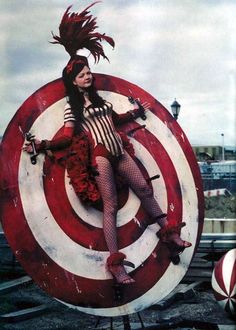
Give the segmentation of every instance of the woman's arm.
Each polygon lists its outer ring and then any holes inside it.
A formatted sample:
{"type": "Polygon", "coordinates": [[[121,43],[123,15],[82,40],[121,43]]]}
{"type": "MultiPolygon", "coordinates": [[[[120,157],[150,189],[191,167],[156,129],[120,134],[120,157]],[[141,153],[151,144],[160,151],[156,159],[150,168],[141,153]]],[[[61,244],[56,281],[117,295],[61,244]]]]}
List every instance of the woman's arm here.
{"type": "Polygon", "coordinates": [[[145,111],[147,111],[149,108],[149,104],[145,103],[141,105],[143,106],[141,107],[136,103],[134,103],[133,109],[128,111],[128,112],[122,114],[118,114],[113,110],[112,114],[112,118],[115,125],[116,126],[121,125],[135,119],[139,117],[142,117],[145,111]]]}
{"type": "Polygon", "coordinates": [[[113,109],[112,114],[112,119],[115,126],[121,125],[130,121],[134,118],[133,117],[130,111],[126,112],[127,113],[120,114],[116,113],[113,109]]]}
{"type": "MultiPolygon", "coordinates": [[[[63,135],[59,137],[52,140],[43,140],[41,141],[36,139],[34,140],[36,152],[42,152],[46,150],[53,150],[51,151],[59,150],[63,149],[67,147],[71,144],[74,131],[74,123],[73,121],[69,121],[64,124],[63,135]]],[[[33,152],[32,144],[31,143],[27,144],[23,147],[23,150],[29,153],[33,152]]]]}
{"type": "Polygon", "coordinates": [[[64,126],[63,135],[53,140],[42,140],[39,146],[39,151],[44,150],[50,150],[54,151],[55,150],[59,150],[63,149],[67,147],[71,144],[74,131],[74,123],[73,121],[69,121],[64,124],[64,126]]]}

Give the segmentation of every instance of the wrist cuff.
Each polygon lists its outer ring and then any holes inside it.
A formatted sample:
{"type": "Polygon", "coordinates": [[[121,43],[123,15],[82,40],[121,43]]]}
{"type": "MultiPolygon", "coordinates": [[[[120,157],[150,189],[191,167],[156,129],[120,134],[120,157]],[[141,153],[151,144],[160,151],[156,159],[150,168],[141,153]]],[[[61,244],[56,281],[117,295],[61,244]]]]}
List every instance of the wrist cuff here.
{"type": "Polygon", "coordinates": [[[46,150],[50,149],[50,141],[46,140],[42,140],[39,147],[41,151],[42,150],[46,150]]]}
{"type": "Polygon", "coordinates": [[[135,119],[136,118],[134,110],[130,110],[127,112],[131,115],[132,119],[135,119]]]}

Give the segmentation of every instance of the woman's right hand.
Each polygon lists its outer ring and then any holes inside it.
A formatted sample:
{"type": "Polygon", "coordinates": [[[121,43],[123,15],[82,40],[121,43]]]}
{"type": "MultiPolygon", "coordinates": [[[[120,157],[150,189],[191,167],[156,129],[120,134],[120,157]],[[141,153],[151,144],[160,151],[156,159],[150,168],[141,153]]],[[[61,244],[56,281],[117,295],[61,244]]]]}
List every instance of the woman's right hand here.
{"type": "Polygon", "coordinates": [[[40,144],[41,144],[41,141],[37,139],[34,139],[32,142],[28,142],[24,145],[22,149],[24,149],[22,150],[30,154],[34,152],[34,149],[32,144],[34,143],[36,152],[38,152],[40,144]]]}

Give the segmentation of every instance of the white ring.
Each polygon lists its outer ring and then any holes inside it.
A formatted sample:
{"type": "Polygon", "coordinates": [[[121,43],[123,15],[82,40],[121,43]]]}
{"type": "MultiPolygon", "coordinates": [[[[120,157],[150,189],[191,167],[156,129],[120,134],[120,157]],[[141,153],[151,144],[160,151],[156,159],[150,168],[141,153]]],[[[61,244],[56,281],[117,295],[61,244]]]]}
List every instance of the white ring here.
{"type": "MultiPolygon", "coordinates": [[[[50,213],[44,194],[42,178],[43,156],[38,157],[38,164],[35,166],[31,165],[28,155],[22,153],[19,166],[19,187],[24,213],[33,234],[38,243],[52,259],[64,269],[76,274],[90,278],[102,279],[111,277],[106,272],[104,266],[108,253],[91,250],[82,248],[70,239],[65,234],[57,224],[50,213]],[[94,258],[88,258],[89,255],[96,255],[98,261],[93,262],[94,258]],[[90,272],[96,265],[96,272],[90,272]],[[70,252],[67,254],[66,246],[70,252]]],[[[186,272],[192,257],[197,236],[198,228],[198,200],[194,180],[186,158],[177,140],[167,126],[156,116],[150,112],[147,114],[146,129],[156,136],[165,149],[171,159],[177,174],[181,188],[183,208],[183,216],[184,220],[187,224],[186,228],[182,230],[182,237],[191,241],[194,246],[185,250],[181,257],[181,263],[177,266],[170,264],[163,277],[147,292],[140,297],[126,305],[119,306],[119,312],[116,308],[102,309],[94,309],[79,307],[75,307],[83,312],[101,315],[107,315],[109,310],[110,317],[121,313],[125,314],[135,312],[140,303],[146,307],[160,300],[175,288],[186,272]],[[173,271],[176,275],[173,277],[173,271]]],[[[63,113],[65,100],[64,99],[57,102],[50,107],[35,121],[31,132],[40,139],[51,139],[61,126],[63,122],[63,113]]],[[[134,262],[137,268],[147,258],[156,245],[157,241],[154,231],[148,229],[144,233],[137,241],[122,251],[127,255],[129,260],[134,262]],[[136,251],[142,251],[142,255],[136,251]]],[[[118,104],[120,112],[123,112],[123,108],[127,106],[127,102],[124,96],[114,93],[108,93],[115,109],[115,105],[118,104]]],[[[172,208],[176,207],[173,203],[172,208]]]]}

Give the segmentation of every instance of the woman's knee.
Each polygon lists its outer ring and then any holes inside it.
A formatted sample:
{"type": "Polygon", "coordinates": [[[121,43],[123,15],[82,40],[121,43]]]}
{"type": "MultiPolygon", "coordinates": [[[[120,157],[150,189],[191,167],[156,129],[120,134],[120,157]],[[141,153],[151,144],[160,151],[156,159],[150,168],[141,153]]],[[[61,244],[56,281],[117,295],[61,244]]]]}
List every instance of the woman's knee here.
{"type": "Polygon", "coordinates": [[[136,194],[137,194],[139,198],[149,198],[153,197],[153,192],[151,187],[146,184],[142,184],[144,185],[140,185],[137,189],[136,194]]]}
{"type": "Polygon", "coordinates": [[[103,203],[103,212],[107,215],[112,216],[116,216],[118,209],[118,203],[116,199],[111,199],[107,200],[104,200],[103,203]]]}

